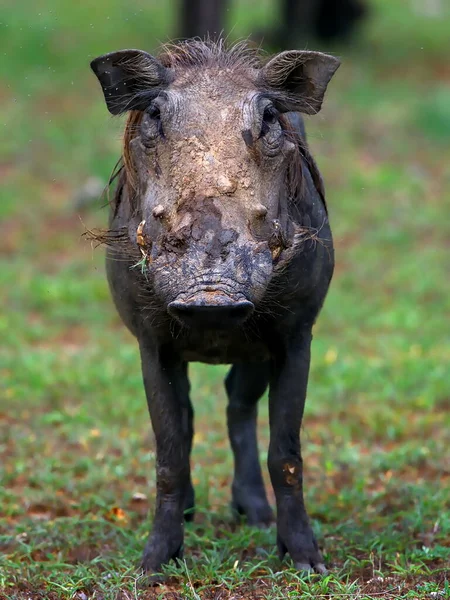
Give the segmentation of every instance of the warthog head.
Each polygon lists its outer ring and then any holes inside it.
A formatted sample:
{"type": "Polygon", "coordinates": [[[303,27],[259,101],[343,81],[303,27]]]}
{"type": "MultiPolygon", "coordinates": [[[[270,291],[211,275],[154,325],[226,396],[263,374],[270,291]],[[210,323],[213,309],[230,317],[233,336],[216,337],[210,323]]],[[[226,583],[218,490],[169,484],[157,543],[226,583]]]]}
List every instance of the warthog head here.
{"type": "Polygon", "coordinates": [[[107,106],[112,114],[129,113],[124,139],[123,159],[129,207],[128,232],[130,240],[141,250],[147,276],[159,301],[176,320],[185,325],[197,323],[212,327],[238,325],[247,319],[263,296],[274,274],[289,258],[289,251],[297,232],[290,215],[289,202],[298,192],[298,141],[289,129],[289,120],[282,114],[291,111],[313,114],[319,112],[328,82],[339,65],[337,58],[317,52],[288,51],[278,54],[264,64],[258,56],[241,45],[226,50],[221,43],[188,41],[169,47],[157,58],[139,50],[119,51],[94,59],[92,67],[102,86],[107,106]]]}

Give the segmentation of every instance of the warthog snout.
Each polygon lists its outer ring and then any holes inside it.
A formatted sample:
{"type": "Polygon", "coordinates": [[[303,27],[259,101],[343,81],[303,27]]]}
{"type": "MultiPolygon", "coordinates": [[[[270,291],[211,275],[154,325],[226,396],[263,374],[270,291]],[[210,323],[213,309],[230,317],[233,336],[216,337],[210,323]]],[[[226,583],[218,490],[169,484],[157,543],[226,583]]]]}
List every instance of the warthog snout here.
{"type": "Polygon", "coordinates": [[[254,310],[254,304],[242,297],[238,299],[234,299],[225,294],[217,292],[203,292],[187,299],[178,299],[168,304],[168,313],[183,325],[189,327],[200,327],[212,329],[227,329],[231,327],[236,327],[242,324],[250,317],[254,310]]]}

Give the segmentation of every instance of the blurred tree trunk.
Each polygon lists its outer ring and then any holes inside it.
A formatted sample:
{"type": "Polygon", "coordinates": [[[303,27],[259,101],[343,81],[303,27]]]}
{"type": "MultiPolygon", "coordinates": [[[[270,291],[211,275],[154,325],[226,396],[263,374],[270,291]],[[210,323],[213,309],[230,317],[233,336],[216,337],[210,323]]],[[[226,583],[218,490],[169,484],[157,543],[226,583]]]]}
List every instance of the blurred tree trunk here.
{"type": "Polygon", "coordinates": [[[282,0],[282,25],[278,35],[277,45],[291,47],[308,43],[316,38],[323,40],[344,39],[352,33],[355,26],[366,12],[364,0],[282,0]]]}
{"type": "Polygon", "coordinates": [[[315,36],[313,29],[313,25],[316,21],[320,8],[320,0],[282,0],[282,24],[276,40],[277,44],[286,48],[295,47],[301,39],[303,43],[307,42],[310,38],[315,36]]]}
{"type": "MultiPolygon", "coordinates": [[[[363,17],[366,11],[366,0],[278,0],[281,13],[282,24],[278,31],[272,32],[264,32],[264,36],[282,48],[303,46],[316,38],[324,40],[332,40],[336,38],[344,38],[350,35],[358,21],[363,17]]],[[[225,31],[225,22],[226,12],[229,5],[229,0],[182,0],[181,11],[181,38],[210,36],[216,38],[225,31]]]]}
{"type": "Polygon", "coordinates": [[[228,0],[183,0],[181,12],[181,35],[183,38],[196,37],[203,37],[209,34],[209,37],[216,38],[224,31],[225,25],[225,14],[228,3],[228,0]]]}

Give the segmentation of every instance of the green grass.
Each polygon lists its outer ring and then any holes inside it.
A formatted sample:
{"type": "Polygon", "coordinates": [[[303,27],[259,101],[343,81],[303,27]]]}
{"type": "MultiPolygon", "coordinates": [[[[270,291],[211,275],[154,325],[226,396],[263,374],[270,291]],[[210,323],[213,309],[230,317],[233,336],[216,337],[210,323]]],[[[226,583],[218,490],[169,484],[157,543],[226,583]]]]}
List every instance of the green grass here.
{"type": "MultiPolygon", "coordinates": [[[[336,245],[337,271],[315,334],[309,394],[303,429],[306,502],[330,569],[329,577],[302,579],[275,556],[275,530],[258,531],[233,522],[229,509],[232,459],[226,434],[223,378],[227,368],[192,365],[193,399],[196,412],[196,434],[192,461],[198,508],[195,522],[186,527],[186,563],[167,567],[168,585],[141,590],[137,566],[150,524],[147,514],[154,500],[154,444],[147,413],[136,346],[114,312],[105,281],[102,250],[94,250],[80,237],[85,228],[104,225],[107,215],[100,202],[80,215],[72,200],[79,185],[92,175],[106,179],[119,153],[121,121],[110,119],[87,63],[92,56],[121,47],[153,48],[171,35],[174,12],[161,2],[98,0],[94,13],[87,3],[7,2],[1,16],[2,64],[0,162],[0,292],[3,307],[0,318],[0,598],[67,599],[196,598],[441,598],[450,597],[450,402],[448,317],[450,310],[448,259],[450,232],[450,169],[447,150],[450,131],[449,41],[450,15],[446,7],[438,20],[414,15],[403,0],[372,2],[372,17],[350,48],[337,49],[344,59],[320,116],[308,120],[310,142],[324,174],[336,245]]],[[[229,15],[236,37],[259,27],[274,4],[265,1],[258,9],[249,1],[229,15]]],[[[268,432],[267,405],[263,399],[260,411],[260,448],[263,464],[267,458],[268,432]]]]}

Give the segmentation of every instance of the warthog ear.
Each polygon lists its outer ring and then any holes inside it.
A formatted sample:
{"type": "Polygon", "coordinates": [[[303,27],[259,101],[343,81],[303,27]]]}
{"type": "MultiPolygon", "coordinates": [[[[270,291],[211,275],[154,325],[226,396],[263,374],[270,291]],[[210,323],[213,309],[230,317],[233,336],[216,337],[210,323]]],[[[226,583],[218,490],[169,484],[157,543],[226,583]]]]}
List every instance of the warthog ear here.
{"type": "Polygon", "coordinates": [[[149,102],[171,81],[169,69],[165,68],[158,60],[146,52],[138,50],[122,50],[98,57],[91,62],[91,67],[101,84],[108,109],[114,116],[129,110],[143,110],[148,107],[149,102]]]}
{"type": "Polygon", "coordinates": [[[328,83],[341,63],[337,58],[327,54],[311,51],[293,51],[281,52],[272,58],[261,70],[261,75],[264,84],[276,91],[275,98],[275,103],[281,111],[297,111],[309,114],[315,114],[320,111],[323,99],[328,83]]]}

